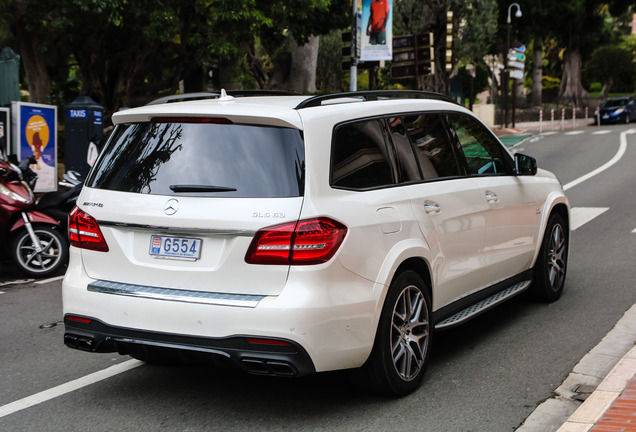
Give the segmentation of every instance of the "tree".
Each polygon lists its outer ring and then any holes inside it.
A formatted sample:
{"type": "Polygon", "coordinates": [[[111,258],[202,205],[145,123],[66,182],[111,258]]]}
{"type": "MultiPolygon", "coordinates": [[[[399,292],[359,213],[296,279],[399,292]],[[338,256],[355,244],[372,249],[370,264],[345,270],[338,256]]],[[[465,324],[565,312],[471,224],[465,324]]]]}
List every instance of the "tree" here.
{"type": "Polygon", "coordinates": [[[460,60],[470,63],[483,63],[483,57],[488,53],[496,32],[496,0],[474,0],[459,2],[451,0],[395,0],[393,29],[394,35],[405,35],[433,31],[435,43],[435,73],[426,79],[427,83],[418,83],[418,87],[441,92],[445,92],[447,75],[446,68],[446,49],[447,11],[453,11],[453,52],[452,67],[455,68],[460,60]]]}
{"type": "Polygon", "coordinates": [[[600,98],[603,100],[607,98],[609,92],[615,85],[625,91],[632,91],[635,89],[636,65],[633,53],[624,47],[618,46],[607,46],[605,47],[600,47],[593,52],[584,69],[584,74],[588,80],[599,80],[602,84],[602,89],[600,98]]]}
{"type": "Polygon", "coordinates": [[[281,73],[280,86],[313,87],[311,78],[297,79],[315,73],[312,66],[300,68],[292,60],[292,39],[296,45],[293,49],[301,52],[309,47],[315,59],[317,39],[312,37],[348,23],[346,2],[327,0],[297,0],[282,2],[271,0],[164,0],[160,2],[153,0],[69,0],[62,2],[51,0],[0,0],[3,20],[11,23],[13,43],[22,56],[32,100],[43,102],[51,95],[51,75],[58,84],[68,78],[76,70],[83,90],[106,108],[107,114],[121,107],[142,103],[161,93],[174,93],[182,80],[186,92],[204,89],[207,65],[215,59],[232,70],[228,76],[240,85],[254,83],[263,88],[268,87],[274,71],[281,73]],[[265,52],[268,59],[257,56],[257,49],[265,52]],[[295,73],[289,74],[294,63],[295,73]]]}

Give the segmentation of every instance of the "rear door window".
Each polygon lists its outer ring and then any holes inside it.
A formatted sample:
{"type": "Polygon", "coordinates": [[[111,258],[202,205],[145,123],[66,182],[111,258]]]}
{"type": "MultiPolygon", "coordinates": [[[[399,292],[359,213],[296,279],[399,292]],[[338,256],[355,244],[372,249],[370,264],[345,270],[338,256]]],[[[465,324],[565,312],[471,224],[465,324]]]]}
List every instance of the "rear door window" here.
{"type": "Polygon", "coordinates": [[[413,145],[425,180],[439,178],[456,177],[462,175],[451,142],[447,133],[441,115],[434,113],[429,113],[425,114],[409,115],[404,117],[404,122],[409,136],[413,145]]]}
{"type": "Polygon", "coordinates": [[[198,123],[186,123],[155,122],[118,125],[87,181],[87,185],[94,188],[147,194],[225,197],[295,197],[303,195],[304,168],[305,161],[304,146],[301,132],[295,129],[253,125],[198,123]]]}

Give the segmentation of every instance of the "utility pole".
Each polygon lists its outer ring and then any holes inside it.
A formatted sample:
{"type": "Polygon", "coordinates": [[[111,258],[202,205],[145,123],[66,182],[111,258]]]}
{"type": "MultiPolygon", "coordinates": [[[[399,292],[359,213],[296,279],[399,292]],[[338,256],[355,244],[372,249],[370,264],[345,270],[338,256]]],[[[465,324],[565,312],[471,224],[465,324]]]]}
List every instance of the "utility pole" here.
{"type": "Polygon", "coordinates": [[[350,83],[349,90],[353,92],[357,91],[357,69],[358,57],[357,59],[358,34],[357,30],[358,26],[358,12],[357,10],[358,0],[352,0],[352,13],[351,46],[351,54],[350,77],[350,83]]]}

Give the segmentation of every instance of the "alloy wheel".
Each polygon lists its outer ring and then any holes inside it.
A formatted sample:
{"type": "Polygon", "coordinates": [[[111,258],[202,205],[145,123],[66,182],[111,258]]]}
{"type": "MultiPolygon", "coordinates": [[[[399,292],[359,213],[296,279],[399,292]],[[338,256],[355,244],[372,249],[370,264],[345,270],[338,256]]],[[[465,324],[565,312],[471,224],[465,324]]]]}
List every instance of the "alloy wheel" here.
{"type": "Polygon", "coordinates": [[[563,226],[560,224],[555,224],[552,230],[549,242],[547,258],[548,258],[548,277],[550,282],[550,286],[555,290],[557,290],[563,285],[566,273],[566,238],[563,226]]]}
{"type": "Polygon", "coordinates": [[[394,367],[401,378],[406,381],[413,380],[422,368],[428,347],[430,324],[425,297],[416,285],[409,285],[403,289],[396,302],[393,313],[391,335],[391,353],[394,367]]]}

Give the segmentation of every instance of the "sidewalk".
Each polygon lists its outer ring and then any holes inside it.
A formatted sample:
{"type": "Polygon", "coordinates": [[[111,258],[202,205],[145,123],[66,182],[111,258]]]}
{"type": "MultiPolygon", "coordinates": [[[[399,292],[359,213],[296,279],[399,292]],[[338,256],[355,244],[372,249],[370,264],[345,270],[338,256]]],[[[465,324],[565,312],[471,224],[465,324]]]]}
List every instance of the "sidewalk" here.
{"type": "Polygon", "coordinates": [[[501,124],[496,125],[490,129],[498,136],[502,136],[528,133],[532,133],[565,131],[583,127],[594,126],[594,120],[589,118],[588,119],[583,118],[574,120],[572,119],[560,120],[552,122],[550,120],[541,122],[537,121],[529,122],[516,122],[514,128],[510,122],[505,129],[501,124]]]}
{"type": "Polygon", "coordinates": [[[575,367],[572,372],[555,392],[555,396],[539,405],[536,409],[517,430],[517,432],[586,432],[613,431],[636,432],[636,303],[623,316],[601,342],[586,355],[575,367]]]}

